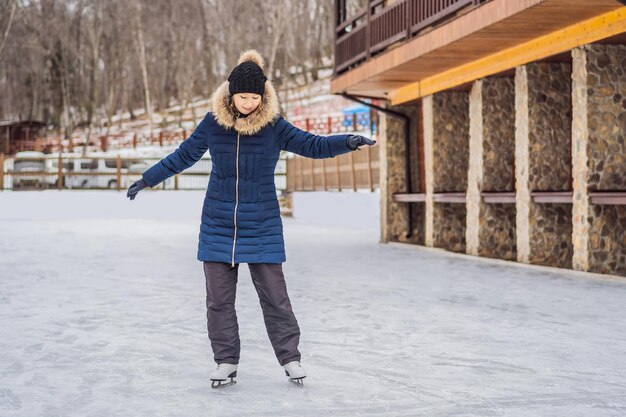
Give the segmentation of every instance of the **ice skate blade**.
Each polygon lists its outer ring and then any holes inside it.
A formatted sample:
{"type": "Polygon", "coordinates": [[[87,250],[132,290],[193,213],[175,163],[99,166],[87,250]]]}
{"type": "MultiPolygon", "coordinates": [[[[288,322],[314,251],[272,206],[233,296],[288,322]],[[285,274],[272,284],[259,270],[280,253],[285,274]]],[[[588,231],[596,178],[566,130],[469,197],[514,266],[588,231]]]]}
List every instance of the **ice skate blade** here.
{"type": "Polygon", "coordinates": [[[215,389],[219,389],[227,387],[233,385],[237,383],[238,382],[231,378],[232,379],[228,382],[224,382],[227,380],[212,380],[211,388],[215,389]]]}
{"type": "Polygon", "coordinates": [[[304,377],[302,378],[289,378],[289,381],[299,387],[303,387],[303,381],[304,377]]]}

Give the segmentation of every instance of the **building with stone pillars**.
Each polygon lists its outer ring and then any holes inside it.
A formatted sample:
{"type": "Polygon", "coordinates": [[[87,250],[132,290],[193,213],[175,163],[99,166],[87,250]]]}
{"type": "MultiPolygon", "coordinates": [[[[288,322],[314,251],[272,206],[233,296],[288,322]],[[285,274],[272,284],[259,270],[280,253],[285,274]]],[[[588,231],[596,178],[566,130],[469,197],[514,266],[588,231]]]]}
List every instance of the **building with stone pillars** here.
{"type": "Polygon", "coordinates": [[[573,165],[573,232],[572,237],[574,249],[573,266],[577,269],[626,275],[626,205],[611,202],[611,195],[616,190],[626,191],[626,45],[589,44],[573,50],[573,75],[572,79],[573,97],[572,161],[573,165]]]}
{"type": "Polygon", "coordinates": [[[620,1],[502,0],[422,0],[366,1],[366,7],[358,9],[347,0],[336,0],[335,72],[330,91],[364,103],[373,98],[387,100],[380,112],[381,192],[381,242],[398,242],[442,248],[450,251],[519,262],[626,276],[626,8],[620,1]]]}

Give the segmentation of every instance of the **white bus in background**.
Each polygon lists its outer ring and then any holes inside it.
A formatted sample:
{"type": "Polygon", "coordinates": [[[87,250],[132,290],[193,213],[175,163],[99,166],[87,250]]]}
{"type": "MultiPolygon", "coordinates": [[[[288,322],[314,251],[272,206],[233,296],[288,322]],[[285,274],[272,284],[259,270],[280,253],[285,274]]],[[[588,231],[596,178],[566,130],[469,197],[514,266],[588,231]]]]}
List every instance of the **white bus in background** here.
{"type": "MultiPolygon", "coordinates": [[[[17,190],[54,189],[58,187],[58,171],[59,157],[58,153],[45,154],[37,151],[18,152],[13,158],[8,158],[5,163],[5,170],[10,173],[5,176],[5,188],[17,190]],[[11,170],[19,175],[10,175],[11,170]],[[33,172],[33,175],[27,175],[28,172],[33,172]]],[[[62,183],[63,189],[117,189],[117,155],[84,155],[63,153],[62,158],[63,170],[62,183]]],[[[121,189],[127,189],[135,181],[141,178],[141,174],[161,159],[157,157],[132,155],[134,156],[123,156],[120,161],[121,189]]],[[[184,172],[191,173],[207,174],[198,176],[181,174],[178,179],[178,189],[204,189],[208,184],[208,175],[211,170],[211,158],[203,158],[184,172]]],[[[162,189],[176,189],[175,177],[170,177],[157,186],[162,189]]]]}
{"type": "MultiPolygon", "coordinates": [[[[86,155],[63,153],[62,157],[63,163],[63,189],[117,189],[117,155],[106,155],[92,154],[86,155]],[[88,175],[92,173],[99,175],[88,175]]],[[[5,188],[22,189],[56,189],[58,178],[58,153],[45,154],[41,152],[25,151],[16,154],[11,168],[11,160],[7,160],[7,169],[19,172],[44,172],[48,175],[31,175],[5,176],[5,188]]],[[[175,189],[177,180],[179,190],[199,190],[207,188],[212,167],[212,162],[209,153],[183,172],[176,181],[174,175],[156,186],[160,189],[175,189]]],[[[132,183],[140,178],[142,173],[159,161],[163,157],[154,155],[123,155],[121,159],[121,190],[127,189],[132,183]]],[[[277,164],[275,181],[277,190],[280,195],[286,187],[286,158],[280,158],[277,164]]]]}
{"type": "Polygon", "coordinates": [[[47,172],[45,154],[38,151],[22,151],[16,153],[13,162],[12,171],[18,174],[12,176],[12,190],[35,189],[43,189],[47,188],[48,180],[47,176],[41,174],[47,172]],[[30,171],[34,175],[27,175],[30,171]]]}
{"type": "MultiPolygon", "coordinates": [[[[88,156],[82,157],[63,155],[63,182],[64,188],[73,189],[79,188],[90,189],[117,189],[117,159],[114,157],[92,157],[88,156]]],[[[145,164],[142,158],[125,159],[120,160],[120,165],[121,181],[120,188],[125,189],[129,187],[145,169],[149,168],[149,165],[145,164]]],[[[46,155],[46,165],[49,172],[54,173],[58,173],[58,154],[52,154],[46,155]]],[[[56,175],[48,182],[49,186],[57,187],[58,175],[56,175]]]]}

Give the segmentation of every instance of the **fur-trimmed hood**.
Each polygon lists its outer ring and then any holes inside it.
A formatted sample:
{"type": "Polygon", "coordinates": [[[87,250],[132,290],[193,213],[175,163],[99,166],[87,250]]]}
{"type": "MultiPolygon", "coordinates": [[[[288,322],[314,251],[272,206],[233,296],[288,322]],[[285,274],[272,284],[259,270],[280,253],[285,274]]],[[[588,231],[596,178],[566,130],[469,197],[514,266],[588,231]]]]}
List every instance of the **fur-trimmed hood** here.
{"type": "MultiPolygon", "coordinates": [[[[218,124],[227,129],[233,128],[236,131],[245,135],[251,135],[257,133],[264,127],[275,120],[280,116],[279,102],[277,94],[271,82],[266,79],[265,86],[265,90],[258,108],[246,117],[238,119],[234,105],[231,106],[231,98],[229,90],[229,82],[225,81],[216,89],[212,95],[211,100],[213,114],[215,119],[218,124]]],[[[237,65],[248,60],[253,61],[263,69],[264,61],[259,52],[255,50],[246,50],[240,56],[237,65]]]]}

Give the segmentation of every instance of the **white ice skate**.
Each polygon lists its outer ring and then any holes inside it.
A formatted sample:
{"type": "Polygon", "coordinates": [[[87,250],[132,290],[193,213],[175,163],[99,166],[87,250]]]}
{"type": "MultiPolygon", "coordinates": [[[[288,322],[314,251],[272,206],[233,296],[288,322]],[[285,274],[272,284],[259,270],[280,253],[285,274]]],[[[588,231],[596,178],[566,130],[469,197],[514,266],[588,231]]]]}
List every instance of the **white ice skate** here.
{"type": "Polygon", "coordinates": [[[291,382],[298,386],[303,387],[303,380],[306,376],[306,373],[304,369],[301,365],[299,361],[293,361],[283,365],[285,372],[291,382]]]}
{"type": "Polygon", "coordinates": [[[211,388],[221,388],[232,385],[236,384],[236,381],[234,379],[237,375],[237,371],[238,365],[225,363],[220,363],[215,371],[211,373],[210,378],[212,382],[211,388]],[[226,382],[229,378],[231,381],[226,382]]]}

